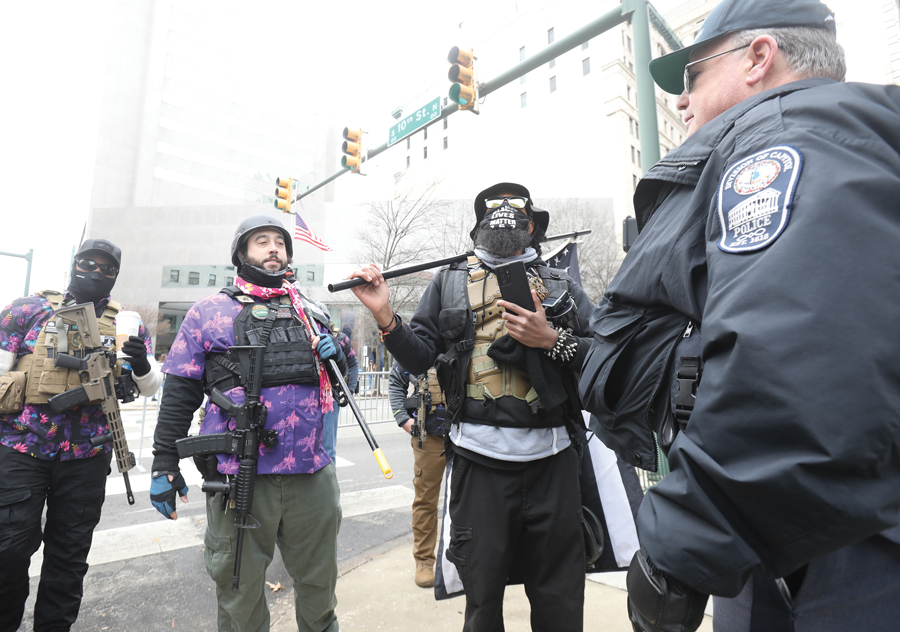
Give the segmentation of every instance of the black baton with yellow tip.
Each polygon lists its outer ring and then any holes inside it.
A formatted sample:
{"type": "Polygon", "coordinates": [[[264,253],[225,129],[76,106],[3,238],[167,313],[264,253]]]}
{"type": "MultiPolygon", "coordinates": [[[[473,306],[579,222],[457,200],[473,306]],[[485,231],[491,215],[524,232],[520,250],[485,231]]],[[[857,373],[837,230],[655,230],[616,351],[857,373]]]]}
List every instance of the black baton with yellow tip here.
{"type": "MultiPolygon", "coordinates": [[[[367,424],[361,411],[357,405],[354,398],[343,377],[337,364],[334,360],[329,358],[327,361],[331,369],[331,373],[347,398],[352,411],[356,418],[379,466],[382,472],[386,478],[390,479],[393,475],[392,471],[382,450],[378,445],[367,424]]],[[[305,310],[307,319],[311,325],[315,322],[309,312],[305,310]]],[[[336,399],[334,405],[338,405],[336,399]]]]}

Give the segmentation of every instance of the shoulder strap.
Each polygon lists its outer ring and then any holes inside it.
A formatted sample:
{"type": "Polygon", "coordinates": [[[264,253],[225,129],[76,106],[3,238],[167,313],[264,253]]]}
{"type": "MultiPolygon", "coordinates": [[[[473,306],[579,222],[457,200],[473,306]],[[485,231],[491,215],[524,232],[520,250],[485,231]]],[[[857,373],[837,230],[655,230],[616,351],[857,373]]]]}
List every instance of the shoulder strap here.
{"type": "Polygon", "coordinates": [[[253,298],[245,294],[237,286],[233,285],[227,287],[221,288],[220,292],[241,303],[245,304],[254,302],[253,298]]]}
{"type": "Polygon", "coordinates": [[[36,293],[38,295],[44,298],[48,301],[55,312],[58,308],[62,301],[64,296],[63,294],[57,291],[53,290],[44,290],[36,293]]]}

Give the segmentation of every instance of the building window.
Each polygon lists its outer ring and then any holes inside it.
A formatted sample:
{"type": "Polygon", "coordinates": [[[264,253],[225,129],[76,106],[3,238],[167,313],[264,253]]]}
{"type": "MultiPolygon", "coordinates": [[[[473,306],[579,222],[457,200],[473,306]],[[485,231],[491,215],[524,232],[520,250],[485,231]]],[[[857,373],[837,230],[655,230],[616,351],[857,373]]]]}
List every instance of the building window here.
{"type": "Polygon", "coordinates": [[[553,59],[551,59],[548,65],[548,66],[550,69],[555,68],[556,62],[555,58],[553,59]]]}
{"type": "Polygon", "coordinates": [[[428,128],[426,125],[423,129],[423,140],[427,140],[428,136],[428,131],[427,133],[428,128]]]}
{"type": "Polygon", "coordinates": [[[527,103],[527,93],[521,93],[520,98],[520,102],[521,108],[522,108],[526,107],[527,103]]]}
{"type": "Polygon", "coordinates": [[[633,190],[636,190],[636,188],[638,181],[638,177],[637,175],[633,175],[633,190]]]}
{"type": "Polygon", "coordinates": [[[443,139],[443,149],[445,149],[445,151],[448,147],[448,138],[445,136],[443,139]]]}
{"type": "Polygon", "coordinates": [[[630,134],[634,136],[634,126],[635,122],[630,116],[629,119],[629,124],[630,134]]]}
{"type": "Polygon", "coordinates": [[[657,44],[658,56],[660,57],[665,55],[665,53],[662,45],[661,44],[657,44]]]}
{"type": "Polygon", "coordinates": [[[550,91],[551,93],[556,91],[556,86],[557,88],[556,81],[556,76],[552,76],[554,77],[550,77],[550,91]]]}
{"type": "Polygon", "coordinates": [[[427,159],[427,147],[423,147],[423,159],[427,159]]]}
{"type": "Polygon", "coordinates": [[[171,270],[170,273],[170,282],[173,283],[177,283],[179,282],[180,272],[179,270],[171,270]]]}
{"type": "Polygon", "coordinates": [[[443,105],[445,108],[448,104],[448,97],[444,97],[443,100],[443,105]]]}
{"type": "Polygon", "coordinates": [[[589,74],[590,72],[590,58],[585,58],[582,62],[583,77],[589,74]]]}
{"type": "Polygon", "coordinates": [[[234,277],[226,277],[225,280],[226,285],[229,286],[233,285],[234,281],[234,277]]]}
{"type": "Polygon", "coordinates": [[[629,70],[633,73],[634,73],[634,66],[632,62],[630,60],[628,63],[629,70]]]}
{"type": "Polygon", "coordinates": [[[637,150],[637,164],[640,165],[641,163],[641,154],[640,150],[637,150]]]}
{"type": "Polygon", "coordinates": [[[410,156],[406,156],[406,168],[408,169],[410,166],[410,156]]]}
{"type": "Polygon", "coordinates": [[[523,45],[519,50],[520,61],[524,61],[525,57],[525,48],[523,45]]]}
{"type": "Polygon", "coordinates": [[[407,140],[407,149],[408,151],[411,147],[411,138],[408,137],[407,140]]]}
{"type": "Polygon", "coordinates": [[[315,273],[314,271],[310,271],[308,270],[306,274],[307,281],[315,281],[315,273]]]}
{"type": "Polygon", "coordinates": [[[190,285],[199,285],[199,272],[189,272],[189,276],[188,283],[190,285]]]}
{"type": "Polygon", "coordinates": [[[554,28],[550,28],[547,32],[548,38],[548,45],[553,43],[555,41],[555,37],[554,28]]]}
{"type": "Polygon", "coordinates": [[[630,86],[626,86],[626,98],[628,102],[631,102],[631,88],[630,86]]]}
{"type": "Polygon", "coordinates": [[[626,46],[629,53],[633,52],[632,51],[632,41],[630,36],[626,36],[626,46]]]}
{"type": "Polygon", "coordinates": [[[631,159],[634,164],[636,161],[636,151],[634,146],[631,146],[631,159]]]}
{"type": "Polygon", "coordinates": [[[216,275],[214,274],[210,274],[209,277],[207,286],[215,286],[216,284],[216,275]]]}
{"type": "Polygon", "coordinates": [[[448,120],[449,119],[445,118],[443,120],[443,128],[444,130],[448,129],[448,120]]]}
{"type": "Polygon", "coordinates": [[[520,79],[520,84],[522,84],[526,83],[526,79],[527,75],[522,75],[520,79]]]}
{"type": "Polygon", "coordinates": [[[635,122],[635,134],[636,138],[640,138],[639,126],[639,122],[635,122]]]}
{"type": "Polygon", "coordinates": [[[587,41],[582,44],[582,50],[585,50],[589,48],[589,41],[587,41]]]}

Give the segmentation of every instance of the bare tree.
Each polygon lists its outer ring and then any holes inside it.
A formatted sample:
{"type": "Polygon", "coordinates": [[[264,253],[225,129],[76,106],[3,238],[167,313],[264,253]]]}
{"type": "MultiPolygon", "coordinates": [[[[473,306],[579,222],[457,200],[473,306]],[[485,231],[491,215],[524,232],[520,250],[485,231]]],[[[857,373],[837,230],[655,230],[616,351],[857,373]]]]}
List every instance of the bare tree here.
{"type": "MultiPolygon", "coordinates": [[[[590,235],[579,237],[578,244],[578,259],[583,288],[592,302],[597,303],[601,299],[613,277],[618,270],[624,255],[618,240],[613,219],[612,206],[602,199],[565,198],[560,199],[535,201],[538,207],[547,209],[551,215],[549,234],[559,234],[588,229],[593,230],[590,235]]],[[[554,242],[548,242],[544,250],[552,248],[554,242]]]]}

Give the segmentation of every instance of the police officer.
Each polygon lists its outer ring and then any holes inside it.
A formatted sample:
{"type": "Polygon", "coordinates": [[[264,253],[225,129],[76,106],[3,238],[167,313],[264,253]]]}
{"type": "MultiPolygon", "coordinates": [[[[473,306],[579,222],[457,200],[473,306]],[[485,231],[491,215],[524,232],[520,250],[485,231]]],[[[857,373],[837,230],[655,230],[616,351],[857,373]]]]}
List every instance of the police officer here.
{"type": "Polygon", "coordinates": [[[594,431],[631,464],[655,470],[654,430],[669,458],[672,472],[647,494],[637,518],[641,545],[628,573],[629,605],[635,630],[693,630],[699,625],[708,594],[715,595],[715,629],[766,631],[896,630],[900,612],[900,533],[897,529],[900,490],[900,340],[893,330],[893,315],[900,313],[900,262],[895,255],[900,238],[900,91],[898,87],[844,83],[844,55],[836,40],[834,15],[820,0],[724,0],[711,12],[692,45],[651,62],[650,70],[659,87],[678,96],[690,136],[645,175],[633,196],[641,232],[591,320],[597,338],[580,383],[584,403],[595,415],[594,431]]]}
{"type": "MultiPolygon", "coordinates": [[[[44,540],[43,561],[34,614],[34,631],[70,630],[79,612],[93,531],[99,522],[112,455],[111,443],[93,447],[89,438],[108,433],[107,421],[98,401],[56,413],[48,403],[49,398],[82,383],[78,370],[55,366],[47,357],[59,332],[53,313],[62,306],[92,303],[104,346],[115,346],[115,319],[122,306],[109,298],[121,267],[121,250],[106,239],[88,239],[80,246],[72,264],[69,286],[65,292],[44,291],[14,301],[0,313],[0,512],[0,632],[15,632],[20,626],[29,589],[28,563],[44,540]],[[48,508],[43,531],[41,524],[44,505],[48,508]]],[[[122,374],[122,361],[130,363],[136,391],[149,395],[156,392],[163,378],[153,357],[148,332],[141,323],[138,334],[125,342],[114,372],[122,374]]],[[[75,327],[68,328],[69,349],[78,348],[75,327]]]]}
{"type": "Polygon", "coordinates": [[[549,223],[549,213],[534,207],[528,189],[515,183],[499,183],[477,194],[474,203],[477,225],[472,232],[476,255],[436,274],[424,293],[410,324],[404,323],[389,307],[389,290],[377,266],[369,265],[351,275],[369,281],[353,290],[371,312],[382,331],[386,347],[405,368],[418,375],[434,365],[448,404],[449,435],[455,454],[450,483],[449,513],[452,520],[447,558],[456,565],[466,593],[465,629],[474,632],[503,629],[502,604],[507,579],[524,583],[532,608],[533,630],[579,631],[583,628],[584,558],[577,456],[568,431],[576,432],[581,409],[574,402],[573,379],[589,347],[582,318],[593,308],[581,288],[561,270],[552,270],[540,258],[540,241],[549,223]],[[503,263],[522,262],[530,278],[533,312],[501,299],[495,268],[503,263]],[[555,324],[549,322],[542,302],[551,295],[566,305],[555,324]]]}
{"type": "MultiPolygon", "coordinates": [[[[238,269],[235,285],[195,303],[188,312],[171,347],[163,369],[168,376],[155,435],[151,502],[166,518],[177,519],[175,492],[186,502],[188,489],[179,470],[175,441],[186,436],[194,413],[213,386],[239,404],[245,398],[241,379],[229,349],[236,345],[264,345],[261,400],[267,409],[264,429],[274,432],[277,442],[260,443],[251,513],[261,526],[244,530],[239,589],[232,590],[236,537],[234,506],[223,501],[223,492],[207,495],[207,525],[204,557],[207,571],[216,584],[219,630],[238,631],[269,630],[269,615],[264,586],[265,572],[277,544],[294,583],[297,626],[303,632],[335,632],[339,626],[335,615],[336,541],[341,519],[339,492],[333,463],[322,446],[322,416],[336,405],[324,360],[333,359],[345,367],[344,357],[327,330],[328,317],[319,306],[305,298],[284,276],[293,253],[291,236],[276,217],[255,215],[243,220],[236,230],[231,248],[232,262],[238,269]]],[[[199,459],[205,480],[228,481],[239,471],[235,454],[199,459]]],[[[207,402],[200,435],[224,431],[230,422],[221,408],[207,402]]]]}
{"type": "Polygon", "coordinates": [[[434,585],[435,548],[438,531],[438,503],[446,462],[444,454],[444,407],[443,394],[437,381],[436,372],[432,367],[423,375],[411,379],[410,374],[400,365],[395,363],[389,376],[389,396],[393,413],[398,425],[411,435],[411,442],[414,453],[414,483],[415,495],[412,507],[413,555],[416,562],[415,583],[421,587],[429,587],[434,585]],[[426,417],[421,427],[417,422],[421,410],[426,411],[426,417]],[[407,397],[411,380],[414,387],[413,397],[407,397]]]}

